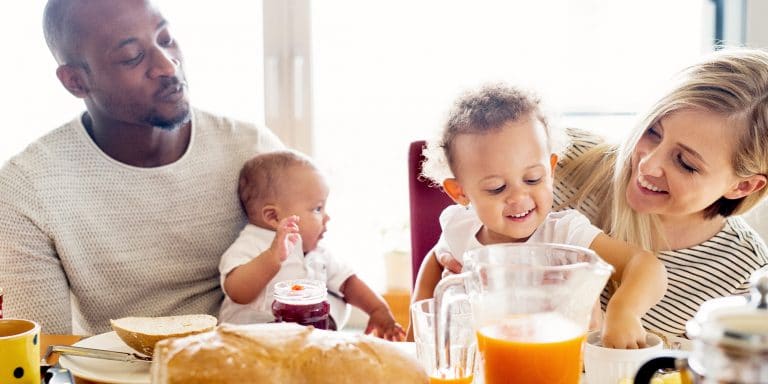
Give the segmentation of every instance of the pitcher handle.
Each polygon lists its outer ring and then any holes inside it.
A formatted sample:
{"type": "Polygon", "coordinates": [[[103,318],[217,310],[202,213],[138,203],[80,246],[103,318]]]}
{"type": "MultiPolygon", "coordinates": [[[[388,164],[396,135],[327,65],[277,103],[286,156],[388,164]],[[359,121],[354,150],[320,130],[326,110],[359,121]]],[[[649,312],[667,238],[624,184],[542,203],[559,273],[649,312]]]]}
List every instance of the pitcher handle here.
{"type": "Polygon", "coordinates": [[[434,292],[435,304],[435,355],[437,359],[437,370],[439,374],[448,372],[451,359],[450,354],[450,324],[453,306],[457,302],[467,300],[467,292],[464,284],[465,280],[471,276],[471,272],[466,272],[458,274],[447,276],[440,280],[436,287],[434,292]],[[457,292],[459,287],[461,294],[457,292]]]}

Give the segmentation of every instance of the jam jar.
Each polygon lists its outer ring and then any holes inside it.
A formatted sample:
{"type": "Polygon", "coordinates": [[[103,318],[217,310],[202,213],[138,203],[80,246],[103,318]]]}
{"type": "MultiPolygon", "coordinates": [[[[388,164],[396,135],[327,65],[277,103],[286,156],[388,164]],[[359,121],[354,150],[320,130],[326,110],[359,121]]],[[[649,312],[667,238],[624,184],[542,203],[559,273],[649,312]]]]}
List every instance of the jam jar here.
{"type": "Polygon", "coordinates": [[[335,325],[330,316],[330,305],[327,299],[327,290],[324,282],[317,280],[299,279],[277,282],[274,287],[274,300],[272,304],[272,312],[275,318],[275,322],[292,322],[307,326],[311,325],[313,328],[335,330],[335,325]]]}

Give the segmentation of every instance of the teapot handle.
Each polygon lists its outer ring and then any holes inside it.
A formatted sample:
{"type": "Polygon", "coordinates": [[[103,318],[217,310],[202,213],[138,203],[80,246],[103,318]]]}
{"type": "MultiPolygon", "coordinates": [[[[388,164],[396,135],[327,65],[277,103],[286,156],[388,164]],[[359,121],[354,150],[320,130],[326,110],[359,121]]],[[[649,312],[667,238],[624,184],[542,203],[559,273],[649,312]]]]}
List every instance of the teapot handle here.
{"type": "Polygon", "coordinates": [[[675,369],[677,358],[669,356],[659,357],[653,358],[645,362],[638,370],[635,376],[634,381],[635,384],[649,384],[656,373],[661,369],[675,369]]]}
{"type": "Polygon", "coordinates": [[[692,375],[688,365],[688,360],[686,355],[678,354],[674,356],[661,356],[653,358],[645,362],[638,370],[635,376],[634,383],[637,384],[649,384],[657,372],[662,369],[677,369],[680,373],[680,379],[682,384],[694,384],[695,380],[694,375],[692,375]]]}

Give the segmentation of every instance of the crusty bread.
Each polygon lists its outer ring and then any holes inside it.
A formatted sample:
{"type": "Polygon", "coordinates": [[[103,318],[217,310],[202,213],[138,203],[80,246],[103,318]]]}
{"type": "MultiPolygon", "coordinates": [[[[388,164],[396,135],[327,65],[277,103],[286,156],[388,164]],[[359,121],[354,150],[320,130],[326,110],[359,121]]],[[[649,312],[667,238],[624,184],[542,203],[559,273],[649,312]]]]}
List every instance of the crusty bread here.
{"type": "Polygon", "coordinates": [[[216,326],[217,320],[214,316],[203,314],[187,315],[160,317],[127,317],[115,320],[110,320],[111,327],[126,344],[137,351],[152,357],[155,345],[158,341],[169,338],[186,336],[212,330],[216,326]]]}
{"type": "Polygon", "coordinates": [[[214,331],[181,338],[165,340],[157,343],[151,370],[153,384],[200,383],[309,383],[317,384],[402,383],[428,383],[428,377],[416,359],[390,342],[364,335],[321,330],[290,323],[241,325],[222,324],[214,331]]]}

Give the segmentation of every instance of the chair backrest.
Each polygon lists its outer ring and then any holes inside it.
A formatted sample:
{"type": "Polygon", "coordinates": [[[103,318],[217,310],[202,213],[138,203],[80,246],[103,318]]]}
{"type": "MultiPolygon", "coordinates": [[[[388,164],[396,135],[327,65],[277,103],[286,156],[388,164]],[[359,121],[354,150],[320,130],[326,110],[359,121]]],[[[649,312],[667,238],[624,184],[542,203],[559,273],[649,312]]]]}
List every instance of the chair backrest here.
{"type": "Polygon", "coordinates": [[[409,177],[410,226],[412,269],[412,284],[415,283],[419,268],[424,258],[438,240],[441,231],[439,223],[439,216],[443,209],[454,202],[439,188],[430,186],[429,181],[419,177],[421,173],[421,166],[424,159],[422,152],[426,142],[421,140],[410,143],[408,158],[409,177]]]}

